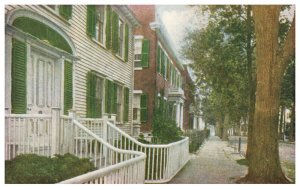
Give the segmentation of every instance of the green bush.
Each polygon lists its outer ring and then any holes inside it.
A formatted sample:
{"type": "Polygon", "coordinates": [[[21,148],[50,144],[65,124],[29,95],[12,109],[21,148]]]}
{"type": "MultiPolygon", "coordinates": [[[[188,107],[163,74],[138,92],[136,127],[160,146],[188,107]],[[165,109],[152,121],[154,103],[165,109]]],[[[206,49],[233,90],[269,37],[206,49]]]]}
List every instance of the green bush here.
{"type": "MultiPolygon", "coordinates": [[[[157,138],[159,143],[166,144],[171,143],[182,139],[182,132],[180,128],[177,125],[176,121],[173,119],[168,110],[168,103],[166,102],[161,98],[160,98],[158,99],[157,100],[157,104],[154,111],[154,116],[152,129],[153,129],[152,133],[154,138],[157,138]]],[[[163,94],[162,91],[161,94],[163,94]]]]}
{"type": "Polygon", "coordinates": [[[155,123],[155,127],[153,128],[153,132],[152,132],[154,137],[157,137],[162,144],[166,144],[170,143],[175,142],[182,139],[181,134],[182,136],[182,131],[178,128],[176,123],[174,120],[168,119],[162,119],[162,120],[154,122],[155,123]]]}
{"type": "Polygon", "coordinates": [[[9,161],[5,161],[5,183],[12,184],[48,184],[55,183],[80,175],[96,169],[88,159],[81,159],[75,156],[70,154],[60,155],[55,155],[55,157],[51,158],[34,154],[22,154],[13,159],[9,161]]]}
{"type": "Polygon", "coordinates": [[[184,136],[188,136],[189,138],[189,152],[192,153],[196,152],[203,143],[204,142],[207,137],[208,139],[209,134],[209,130],[205,129],[206,130],[199,131],[195,130],[191,131],[188,131],[184,133],[184,136]]]}

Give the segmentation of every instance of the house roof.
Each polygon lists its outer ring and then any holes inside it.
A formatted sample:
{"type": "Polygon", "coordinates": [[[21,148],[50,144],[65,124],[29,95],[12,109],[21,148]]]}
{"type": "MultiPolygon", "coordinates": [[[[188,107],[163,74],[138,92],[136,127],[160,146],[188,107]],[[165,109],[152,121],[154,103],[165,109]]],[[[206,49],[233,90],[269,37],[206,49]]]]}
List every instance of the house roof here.
{"type": "Polygon", "coordinates": [[[156,12],[155,16],[156,14],[155,22],[150,23],[150,27],[154,30],[155,30],[160,41],[171,55],[173,59],[174,59],[180,70],[183,71],[184,69],[183,65],[179,59],[177,53],[174,48],[175,45],[173,44],[168,35],[168,33],[160,17],[157,12],[157,7],[155,10],[156,12]]]}
{"type": "Polygon", "coordinates": [[[140,24],[138,20],[133,13],[130,8],[126,5],[117,5],[116,7],[121,11],[122,11],[125,17],[132,23],[134,27],[136,27],[140,26],[140,24]]]}

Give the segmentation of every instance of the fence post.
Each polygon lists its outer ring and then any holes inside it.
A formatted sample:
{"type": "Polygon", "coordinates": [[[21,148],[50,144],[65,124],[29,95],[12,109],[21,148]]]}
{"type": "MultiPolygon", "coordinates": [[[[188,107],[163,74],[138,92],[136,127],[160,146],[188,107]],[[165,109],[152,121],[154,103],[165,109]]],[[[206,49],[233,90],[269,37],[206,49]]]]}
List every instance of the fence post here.
{"type": "MultiPolygon", "coordinates": [[[[108,120],[108,114],[103,114],[103,138],[107,143],[108,141],[108,128],[107,124],[108,120]]],[[[104,146],[103,149],[103,155],[105,159],[105,162],[108,162],[109,161],[108,154],[108,150],[106,146],[104,146]]]]}
{"type": "Polygon", "coordinates": [[[60,108],[58,107],[53,107],[51,111],[51,128],[52,132],[51,141],[51,156],[53,156],[58,153],[60,153],[56,151],[59,151],[59,146],[58,148],[59,143],[57,143],[57,141],[59,136],[60,118],[60,108]]]}
{"type": "Polygon", "coordinates": [[[68,134],[67,135],[67,140],[68,152],[75,154],[74,153],[74,140],[75,136],[74,127],[74,120],[78,119],[77,118],[77,114],[75,110],[69,110],[69,114],[67,115],[71,118],[71,122],[69,126],[68,124],[66,130],[68,134]]]}
{"type": "Polygon", "coordinates": [[[116,124],[116,114],[111,114],[111,119],[113,120],[113,124],[116,124]]]}

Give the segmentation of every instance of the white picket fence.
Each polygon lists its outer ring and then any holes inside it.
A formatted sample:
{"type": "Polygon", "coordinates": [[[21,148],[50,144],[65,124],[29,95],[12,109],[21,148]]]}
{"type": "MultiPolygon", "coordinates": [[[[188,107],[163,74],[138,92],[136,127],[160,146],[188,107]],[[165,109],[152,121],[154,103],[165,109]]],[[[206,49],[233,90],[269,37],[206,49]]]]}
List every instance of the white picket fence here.
{"type": "Polygon", "coordinates": [[[15,157],[20,154],[31,153],[47,156],[51,156],[52,132],[52,119],[51,115],[38,115],[16,114],[5,115],[5,160],[9,160],[15,157]]]}
{"type": "Polygon", "coordinates": [[[145,153],[147,157],[146,160],[145,183],[165,183],[171,180],[189,160],[189,142],[188,137],[176,142],[164,145],[158,145],[144,144],[138,141],[124,132],[108,121],[107,124],[107,141],[116,148],[139,151],[145,153]]]}
{"type": "Polygon", "coordinates": [[[143,153],[135,151],[122,150],[114,147],[95,134],[76,120],[72,120],[73,128],[69,124],[65,125],[74,136],[74,144],[73,146],[75,155],[82,158],[89,158],[94,164],[98,169],[98,170],[81,175],[64,181],[59,183],[71,183],[108,184],[113,184],[136,183],[144,183],[145,178],[144,177],[145,165],[145,161],[146,155],[143,153]]]}
{"type": "Polygon", "coordinates": [[[52,156],[55,154],[60,154],[71,153],[81,158],[89,158],[99,170],[62,182],[63,183],[165,183],[172,179],[177,173],[189,160],[189,142],[187,137],[177,142],[165,145],[154,145],[141,143],[114,125],[114,118],[109,118],[106,116],[100,119],[86,118],[77,118],[75,114],[70,114],[70,116],[61,116],[57,119],[50,115],[33,115],[25,114],[21,115],[11,114],[5,116],[5,159],[9,160],[20,154],[29,153],[33,153],[46,156],[52,156]]]}

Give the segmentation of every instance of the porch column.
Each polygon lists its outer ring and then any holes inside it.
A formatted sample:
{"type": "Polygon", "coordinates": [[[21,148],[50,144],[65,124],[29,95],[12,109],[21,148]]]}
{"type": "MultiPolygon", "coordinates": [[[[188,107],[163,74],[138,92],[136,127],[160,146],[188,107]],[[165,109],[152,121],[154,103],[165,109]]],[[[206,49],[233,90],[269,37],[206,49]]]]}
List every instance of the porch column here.
{"type": "Polygon", "coordinates": [[[180,128],[180,104],[178,101],[176,104],[176,122],[179,128],[180,128]]]}
{"type": "Polygon", "coordinates": [[[5,73],[5,113],[7,114],[11,113],[11,71],[12,53],[12,36],[7,34],[5,36],[5,73]]]}
{"type": "Polygon", "coordinates": [[[53,156],[55,154],[59,153],[59,146],[58,148],[59,143],[57,143],[59,140],[59,136],[60,118],[60,108],[58,107],[53,107],[51,111],[52,118],[51,122],[52,124],[51,129],[52,133],[51,143],[51,156],[53,156]]]}
{"type": "Polygon", "coordinates": [[[183,131],[183,103],[180,103],[180,127],[183,131]]]}

